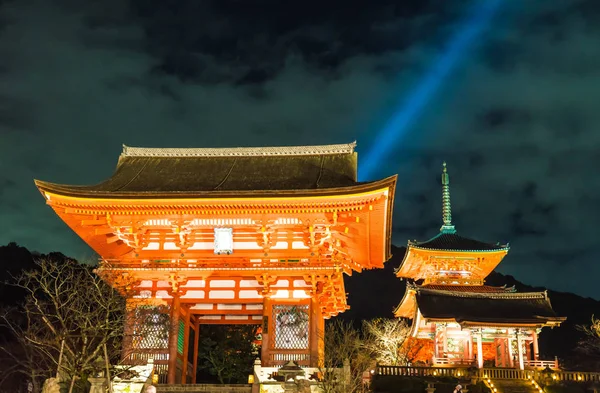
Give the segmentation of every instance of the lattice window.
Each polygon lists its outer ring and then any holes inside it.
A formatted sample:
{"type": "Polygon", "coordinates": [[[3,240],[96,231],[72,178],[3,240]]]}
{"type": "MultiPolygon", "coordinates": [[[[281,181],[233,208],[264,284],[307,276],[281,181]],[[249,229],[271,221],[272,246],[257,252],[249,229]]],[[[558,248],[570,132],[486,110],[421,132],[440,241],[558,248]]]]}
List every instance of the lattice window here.
{"type": "Polygon", "coordinates": [[[132,348],[137,349],[164,349],[168,348],[169,321],[169,315],[165,307],[155,306],[138,306],[133,313],[134,322],[132,332],[132,348]]]}
{"type": "Polygon", "coordinates": [[[273,305],[273,321],[275,326],[274,349],[308,349],[309,343],[309,305],[273,305]]]}
{"type": "Polygon", "coordinates": [[[460,339],[452,338],[448,338],[447,345],[448,358],[463,358],[464,356],[464,340],[460,339]]]}
{"type": "Polygon", "coordinates": [[[185,323],[181,320],[179,320],[178,333],[178,353],[182,355],[183,355],[184,350],[185,336],[185,323]]]}

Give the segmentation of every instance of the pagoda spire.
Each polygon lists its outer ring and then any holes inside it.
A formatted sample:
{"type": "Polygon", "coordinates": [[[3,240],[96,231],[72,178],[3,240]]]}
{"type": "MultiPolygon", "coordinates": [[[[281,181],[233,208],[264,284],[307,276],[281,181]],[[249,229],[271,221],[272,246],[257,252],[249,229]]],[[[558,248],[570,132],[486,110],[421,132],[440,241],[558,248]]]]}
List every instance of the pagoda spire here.
{"type": "Polygon", "coordinates": [[[450,184],[449,175],[447,172],[446,162],[443,163],[442,182],[442,206],[443,224],[440,229],[441,233],[452,234],[456,233],[456,229],[452,223],[451,204],[450,195],[450,184]]]}

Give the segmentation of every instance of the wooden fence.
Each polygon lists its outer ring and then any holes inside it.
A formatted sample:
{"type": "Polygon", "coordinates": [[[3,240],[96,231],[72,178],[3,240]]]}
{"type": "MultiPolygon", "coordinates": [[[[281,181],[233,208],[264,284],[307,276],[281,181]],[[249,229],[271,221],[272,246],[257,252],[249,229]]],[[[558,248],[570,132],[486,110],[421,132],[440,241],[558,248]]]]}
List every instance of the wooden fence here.
{"type": "Polygon", "coordinates": [[[475,377],[483,379],[534,379],[538,381],[550,378],[555,381],[599,382],[600,382],[600,372],[584,372],[555,370],[547,371],[538,369],[524,370],[509,368],[486,368],[473,370],[472,368],[464,367],[428,367],[396,366],[378,365],[375,370],[375,375],[396,376],[435,377],[435,376],[463,378],[475,377]]]}

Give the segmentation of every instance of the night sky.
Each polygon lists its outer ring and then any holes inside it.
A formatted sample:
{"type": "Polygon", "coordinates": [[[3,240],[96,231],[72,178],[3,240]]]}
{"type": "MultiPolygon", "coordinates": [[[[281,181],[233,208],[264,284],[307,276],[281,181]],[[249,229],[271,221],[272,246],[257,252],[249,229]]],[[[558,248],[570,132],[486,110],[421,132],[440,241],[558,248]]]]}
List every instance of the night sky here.
{"type": "MultiPolygon", "coordinates": [[[[0,245],[13,241],[39,252],[59,251],[79,259],[94,258],[93,253],[46,205],[32,182],[34,178],[61,183],[92,184],[110,177],[123,145],[157,147],[219,147],[322,144],[358,142],[359,164],[364,166],[378,134],[395,114],[415,100],[413,93],[469,19],[472,1],[326,0],[316,1],[234,0],[0,0],[0,245]]],[[[510,242],[512,249],[499,270],[529,284],[545,286],[600,299],[598,241],[600,204],[600,5],[598,0],[500,0],[498,12],[461,57],[409,127],[398,129],[388,152],[376,157],[376,170],[364,181],[399,174],[394,219],[394,243],[401,247],[409,239],[425,240],[437,234],[441,223],[440,165],[446,160],[451,175],[453,215],[459,234],[491,242],[510,242]]]]}

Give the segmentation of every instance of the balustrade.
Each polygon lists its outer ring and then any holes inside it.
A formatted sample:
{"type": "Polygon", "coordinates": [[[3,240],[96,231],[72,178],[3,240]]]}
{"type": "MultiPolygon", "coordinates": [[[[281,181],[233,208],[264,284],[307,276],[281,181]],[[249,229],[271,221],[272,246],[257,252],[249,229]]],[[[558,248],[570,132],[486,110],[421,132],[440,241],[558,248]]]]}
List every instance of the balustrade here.
{"type": "Polygon", "coordinates": [[[310,354],[303,352],[279,352],[275,353],[269,353],[269,364],[273,366],[281,366],[290,361],[295,361],[298,365],[307,367],[310,366],[310,354]]]}
{"type": "Polygon", "coordinates": [[[558,360],[556,359],[554,360],[525,360],[524,363],[525,367],[540,368],[544,368],[548,367],[552,369],[558,369],[558,360]]]}
{"type": "Polygon", "coordinates": [[[445,365],[468,366],[472,366],[476,364],[476,362],[475,358],[471,359],[465,358],[459,358],[437,357],[439,358],[434,357],[433,360],[433,364],[436,365],[445,365]]]}
{"type": "Polygon", "coordinates": [[[466,367],[425,367],[403,366],[394,366],[378,365],[376,369],[376,375],[403,376],[438,376],[461,377],[467,376],[467,372],[466,367]]]}
{"type": "MultiPolygon", "coordinates": [[[[543,370],[521,370],[513,368],[484,368],[476,371],[476,375],[480,378],[495,380],[500,379],[522,379],[520,380],[532,379],[543,382],[549,377],[554,381],[595,382],[600,382],[600,372],[583,372],[554,370],[548,374],[543,370]]],[[[393,376],[401,376],[424,377],[445,376],[462,378],[469,377],[470,373],[467,366],[460,367],[426,367],[398,366],[378,365],[376,368],[376,375],[393,376]]],[[[541,364],[554,366],[554,361],[536,361],[536,367],[541,364]]]]}

